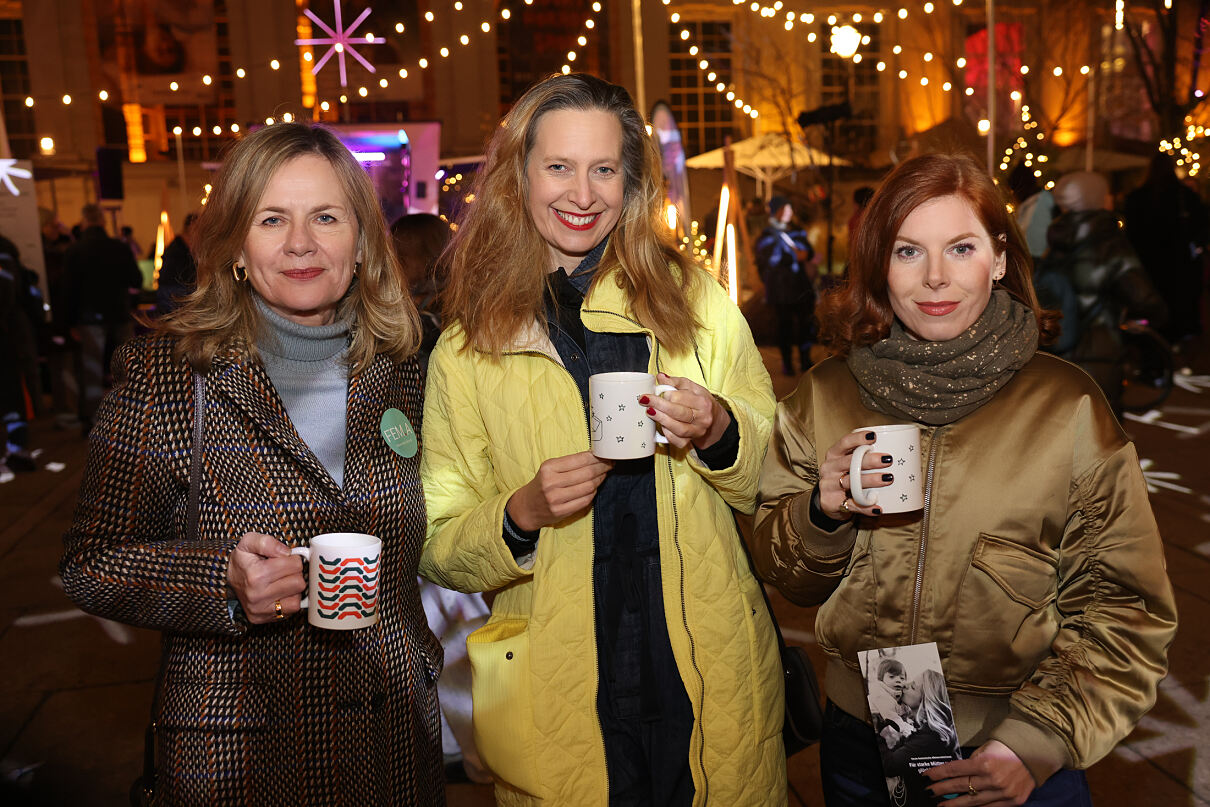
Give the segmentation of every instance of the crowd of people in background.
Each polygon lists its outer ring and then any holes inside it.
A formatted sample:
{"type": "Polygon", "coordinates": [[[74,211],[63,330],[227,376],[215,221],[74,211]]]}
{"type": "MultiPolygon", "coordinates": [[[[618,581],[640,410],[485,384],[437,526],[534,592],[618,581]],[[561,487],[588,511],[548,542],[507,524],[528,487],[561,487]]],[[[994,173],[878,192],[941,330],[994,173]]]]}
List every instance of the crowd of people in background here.
{"type": "MultiPolygon", "coordinates": [[[[146,289],[140,242],[90,203],[71,230],[42,210],[43,285],[10,239],[0,237],[0,483],[37,466],[28,421],[41,416],[91,438],[93,448],[61,571],[68,594],[90,612],[164,632],[157,770],[166,798],[263,803],[358,794],[371,803],[442,803],[444,782],[495,782],[500,803],[614,803],[783,803],[782,674],[758,576],[800,605],[820,605],[820,645],[833,656],[823,754],[826,803],[851,804],[845,793],[881,786],[878,755],[847,658],[899,628],[874,584],[891,558],[872,543],[911,547],[919,528],[851,498],[852,473],[873,489],[891,483],[891,456],[871,453],[858,470],[849,458],[887,418],[916,423],[935,452],[966,435],[982,444],[1040,427],[1028,419],[1041,405],[1059,406],[1091,436],[1076,468],[1066,431],[1046,435],[1053,461],[1021,457],[1028,481],[995,512],[957,493],[935,500],[954,541],[971,541],[1064,604],[1022,650],[1011,613],[945,659],[959,686],[1001,694],[954,699],[965,759],[944,766],[919,788],[991,800],[990,771],[1013,784],[1003,797],[1025,804],[1036,784],[1073,800],[1088,791],[1080,770],[1128,732],[1153,699],[1176,618],[1134,449],[1116,423],[1121,321],[1145,319],[1181,351],[1198,335],[1210,224],[1205,206],[1160,154],[1117,213],[1107,179],[1077,171],[1044,188],[1021,166],[1009,178],[1015,224],[998,189],[972,158],[932,155],[906,161],[877,187],[856,187],[848,220],[848,263],[823,267],[806,226],[808,199],[778,194],[752,205],[752,249],[784,374],[804,380],[780,405],[743,314],[660,226],[658,155],[626,90],[588,75],[548,77],[520,99],[488,145],[475,196],[455,228],[441,216],[408,214],[387,227],[364,172],[326,128],[284,123],[247,136],[230,152],[205,215],[188,214],[164,251],[155,290],[146,289]],[[387,554],[382,627],[340,642],[316,637],[300,614],[307,581],[290,549],[334,528],[381,533],[387,554]],[[649,372],[671,391],[638,398],[637,417],[655,420],[670,444],[652,457],[610,461],[583,450],[591,371],[649,372]],[[1109,653],[1144,653],[1149,675],[1097,684],[1110,661],[1079,649],[1092,674],[1079,687],[1096,716],[1074,701],[1076,671],[1063,648],[1078,622],[1103,628],[1109,653]],[[223,441],[192,501],[190,455],[126,439],[138,427],[176,448],[202,436],[223,441]],[[423,429],[423,452],[407,454],[377,438],[383,407],[423,429]],[[1104,582],[1039,559],[1061,548],[1081,564],[1100,535],[1113,544],[1096,561],[1118,576],[1104,582]],[[337,745],[356,740],[376,751],[342,774],[337,745]],[[750,567],[734,514],[756,512],[750,567]],[[1110,404],[1081,408],[1093,383],[1049,352],[1084,367],[1110,404]],[[1138,613],[1088,606],[1108,587],[1138,613]],[[919,303],[917,289],[954,285],[957,299],[919,303]],[[1020,511],[1045,499],[1053,509],[1035,531],[1020,511]],[[1019,699],[1037,669],[1062,684],[1019,699]],[[1066,514],[1092,502],[1102,521],[1075,527],[1066,514]],[[1008,525],[996,540],[970,526],[991,519],[1008,525]],[[327,281],[303,290],[289,281],[322,269],[327,281]],[[276,436],[269,449],[248,438],[255,425],[276,436]],[[557,681],[561,695],[538,702],[528,695],[557,681]],[[234,718],[239,730],[218,731],[215,714],[234,718]],[[314,715],[341,714],[336,730],[314,715]]],[[[937,467],[992,497],[1001,477],[955,450],[937,467]]],[[[943,632],[984,616],[992,586],[965,609],[929,615],[943,632]]],[[[935,562],[960,581],[968,555],[947,549],[935,562]]]]}

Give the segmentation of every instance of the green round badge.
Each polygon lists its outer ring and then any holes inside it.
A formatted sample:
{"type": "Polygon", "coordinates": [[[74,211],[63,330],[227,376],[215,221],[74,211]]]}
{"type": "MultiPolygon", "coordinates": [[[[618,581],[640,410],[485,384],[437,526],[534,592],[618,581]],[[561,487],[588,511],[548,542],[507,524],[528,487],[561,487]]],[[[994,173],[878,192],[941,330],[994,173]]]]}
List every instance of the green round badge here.
{"type": "Polygon", "coordinates": [[[406,416],[399,409],[391,408],[383,414],[380,425],[380,431],[390,448],[402,457],[409,458],[416,456],[418,446],[416,434],[406,416]]]}

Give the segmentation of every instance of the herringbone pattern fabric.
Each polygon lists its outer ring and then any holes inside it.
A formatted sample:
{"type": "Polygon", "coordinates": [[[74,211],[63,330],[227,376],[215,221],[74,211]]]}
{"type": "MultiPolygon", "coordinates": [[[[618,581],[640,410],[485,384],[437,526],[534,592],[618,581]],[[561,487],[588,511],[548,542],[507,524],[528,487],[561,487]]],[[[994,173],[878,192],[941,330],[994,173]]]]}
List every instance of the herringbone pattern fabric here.
{"type": "Polygon", "coordinates": [[[68,595],[90,613],[163,631],[166,653],[164,688],[158,711],[157,802],[162,804],[351,805],[418,805],[444,802],[435,682],[441,667],[441,647],[428,629],[414,580],[426,522],[417,458],[404,459],[391,451],[378,430],[383,411],[393,407],[404,412],[420,433],[420,374],[414,361],[401,366],[381,357],[348,387],[345,489],[340,489],[295,432],[266,373],[258,366],[219,356],[208,374],[199,537],[193,544],[185,538],[193,405],[190,369],[172,360],[170,340],[149,337],[130,344],[114,359],[117,384],[99,412],[74,525],[67,535],[62,574],[68,595]],[[248,531],[263,532],[296,547],[323,532],[348,531],[376,534],[383,542],[379,598],[380,621],[369,629],[327,632],[308,625],[302,615],[262,627],[237,624],[227,614],[226,567],[231,548],[248,531]]]}

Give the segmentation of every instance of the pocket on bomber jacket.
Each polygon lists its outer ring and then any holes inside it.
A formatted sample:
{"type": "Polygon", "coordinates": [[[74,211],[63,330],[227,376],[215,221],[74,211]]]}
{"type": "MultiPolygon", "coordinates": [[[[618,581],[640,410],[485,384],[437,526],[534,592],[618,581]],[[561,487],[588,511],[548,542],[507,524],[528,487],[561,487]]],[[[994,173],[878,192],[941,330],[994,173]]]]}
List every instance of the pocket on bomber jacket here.
{"type": "Polygon", "coordinates": [[[1047,654],[1058,630],[1059,616],[1053,604],[1057,594],[1058,573],[1053,561],[1040,552],[983,532],[979,539],[971,563],[961,582],[956,603],[956,616],[948,667],[953,680],[991,688],[1016,689],[1047,654]]]}
{"type": "Polygon", "coordinates": [[[869,542],[859,535],[847,568],[836,589],[819,608],[816,621],[816,637],[821,648],[837,653],[847,659],[855,659],[861,637],[878,635],[876,628],[876,605],[875,600],[878,584],[869,542]]]}
{"type": "Polygon", "coordinates": [[[473,724],[476,747],[483,761],[496,777],[516,788],[536,796],[542,795],[537,759],[528,628],[528,620],[507,618],[489,622],[468,636],[467,647],[472,673],[473,724]]]}

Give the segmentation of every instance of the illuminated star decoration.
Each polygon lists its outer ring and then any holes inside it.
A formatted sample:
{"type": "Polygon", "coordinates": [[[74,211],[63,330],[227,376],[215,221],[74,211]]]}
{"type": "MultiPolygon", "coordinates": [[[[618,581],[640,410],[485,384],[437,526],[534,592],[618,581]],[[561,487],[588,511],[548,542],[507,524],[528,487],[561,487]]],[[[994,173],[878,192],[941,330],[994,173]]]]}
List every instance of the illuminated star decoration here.
{"type": "Polygon", "coordinates": [[[16,167],[16,159],[0,159],[0,180],[9,191],[15,196],[20,196],[19,192],[12,180],[13,177],[25,179],[31,178],[31,173],[29,170],[16,167]]]}
{"type": "Polygon", "coordinates": [[[322,21],[308,8],[304,12],[314,23],[328,33],[329,37],[319,38],[295,39],[295,45],[329,45],[329,48],[312,69],[312,74],[317,74],[335,52],[338,60],[341,87],[347,87],[345,56],[346,52],[353,56],[371,73],[376,72],[374,67],[354,49],[354,44],[385,44],[385,38],[367,35],[357,39],[352,39],[352,33],[372,11],[367,7],[346,29],[342,25],[342,17],[341,0],[334,0],[335,30],[322,21]]]}

